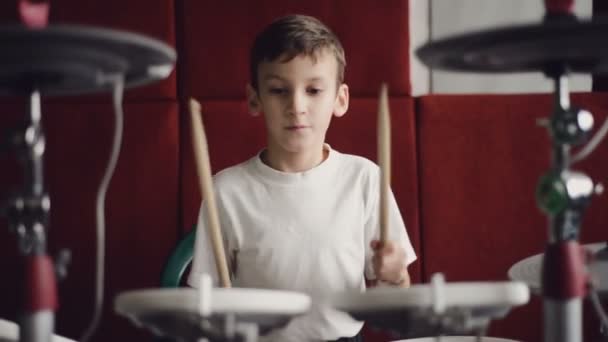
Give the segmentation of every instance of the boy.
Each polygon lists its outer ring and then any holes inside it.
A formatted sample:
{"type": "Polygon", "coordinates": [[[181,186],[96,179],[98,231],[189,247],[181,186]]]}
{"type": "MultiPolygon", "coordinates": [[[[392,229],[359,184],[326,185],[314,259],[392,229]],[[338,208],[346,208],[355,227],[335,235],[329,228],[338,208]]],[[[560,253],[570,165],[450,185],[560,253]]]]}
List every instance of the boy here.
{"type": "MultiPolygon", "coordinates": [[[[248,105],[252,114],[263,114],[267,131],[267,148],[248,161],[219,172],[214,178],[218,209],[227,256],[235,287],[265,288],[298,291],[309,294],[314,302],[309,314],[293,319],[284,329],[275,331],[263,338],[268,341],[361,341],[359,334],[362,324],[353,320],[346,314],[315,305],[315,299],[341,291],[364,290],[366,277],[397,286],[409,286],[408,264],[416,258],[394,198],[390,201],[389,235],[392,240],[382,245],[376,240],[379,235],[379,168],[372,162],[361,157],[339,153],[325,143],[325,135],[332,116],[341,117],[347,112],[349,101],[348,86],[343,83],[345,61],[343,49],[337,37],[318,20],[307,16],[293,15],[280,18],[258,35],[251,50],[250,62],[251,82],[247,87],[248,105]]],[[[207,220],[205,211],[201,206],[194,260],[188,284],[196,287],[199,275],[206,272],[217,282],[218,277],[205,227],[207,220]]]]}

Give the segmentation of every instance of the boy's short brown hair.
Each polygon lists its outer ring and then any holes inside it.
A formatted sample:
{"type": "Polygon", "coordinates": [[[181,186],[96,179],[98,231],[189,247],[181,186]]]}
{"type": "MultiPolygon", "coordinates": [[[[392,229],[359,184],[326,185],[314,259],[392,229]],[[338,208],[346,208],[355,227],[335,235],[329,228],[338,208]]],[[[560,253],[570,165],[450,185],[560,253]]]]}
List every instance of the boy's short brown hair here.
{"type": "Polygon", "coordinates": [[[289,15],[277,19],[262,31],[256,38],[250,52],[250,73],[251,83],[254,89],[258,90],[258,66],[265,61],[273,61],[282,56],[282,62],[287,62],[299,55],[309,56],[315,59],[317,53],[325,49],[330,49],[336,58],[338,66],[337,79],[338,85],[344,82],[344,69],[346,64],[344,50],[338,38],[329,28],[316,18],[304,15],[289,15]]]}

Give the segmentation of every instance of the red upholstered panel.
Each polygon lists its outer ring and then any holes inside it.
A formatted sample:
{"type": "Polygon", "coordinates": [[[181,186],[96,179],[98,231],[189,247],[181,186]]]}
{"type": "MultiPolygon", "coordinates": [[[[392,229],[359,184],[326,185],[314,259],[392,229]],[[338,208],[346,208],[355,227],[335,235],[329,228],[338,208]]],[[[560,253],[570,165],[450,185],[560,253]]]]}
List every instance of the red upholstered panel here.
{"type": "MultiPolygon", "coordinates": [[[[51,0],[50,24],[64,24],[98,26],[97,27],[130,31],[152,37],[175,47],[174,1],[169,0],[132,0],[128,1],[114,0],[97,1],[91,0],[86,1],[72,0],[51,0]]],[[[176,75],[174,71],[167,80],[136,89],[127,91],[126,95],[128,99],[154,99],[158,98],[169,99],[176,99],[176,75]]],[[[17,0],[0,1],[0,25],[18,23],[17,9],[17,0]]]]}
{"type": "MultiPolygon", "coordinates": [[[[125,118],[124,137],[119,162],[108,192],[106,203],[106,291],[104,316],[94,341],[131,341],[148,335],[137,329],[125,318],[117,316],[113,311],[114,296],[122,291],[157,286],[161,268],[177,238],[178,194],[178,115],[177,104],[173,102],[158,102],[153,104],[125,104],[125,118]]],[[[53,255],[60,247],[72,250],[73,261],[67,279],[60,284],[60,307],[57,317],[57,332],[70,337],[80,337],[92,315],[95,244],[95,201],[97,188],[108,158],[113,122],[112,109],[109,102],[96,104],[56,103],[43,106],[43,117],[47,140],[47,151],[45,179],[52,201],[49,250],[53,255]]],[[[16,308],[15,292],[22,284],[14,277],[18,270],[14,238],[3,220],[0,229],[0,267],[6,276],[0,284],[0,316],[14,319],[16,308]]],[[[10,119],[22,116],[22,106],[3,106],[3,112],[14,114],[0,116],[3,128],[10,119]]],[[[16,178],[4,178],[5,165],[3,163],[0,198],[6,197],[8,188],[20,184],[16,178]]],[[[11,175],[21,173],[21,167],[10,164],[11,175]]]]}
{"type": "MultiPolygon", "coordinates": [[[[220,170],[250,158],[265,146],[265,130],[262,117],[251,117],[247,112],[246,103],[242,101],[207,101],[202,103],[203,109],[203,118],[209,145],[211,164],[214,173],[220,170]]],[[[397,98],[390,101],[393,124],[393,172],[392,185],[407,225],[409,234],[415,249],[419,253],[419,247],[416,170],[416,142],[412,99],[397,98]]],[[[351,102],[351,106],[346,116],[334,120],[329,130],[327,140],[333,147],[342,152],[362,155],[372,160],[376,160],[376,121],[377,99],[356,99],[351,102]]],[[[188,123],[183,123],[182,188],[182,211],[184,226],[189,227],[196,223],[201,197],[197,185],[188,123]]],[[[415,281],[419,279],[419,261],[410,269],[415,281]]]]}
{"type": "MultiPolygon", "coordinates": [[[[433,272],[444,272],[448,281],[506,280],[509,267],[525,257],[541,252],[546,242],[548,222],[536,206],[534,193],[539,177],[549,169],[549,141],[546,129],[536,126],[536,119],[548,116],[551,110],[551,98],[547,95],[486,95],[482,96],[426,96],[421,98],[418,105],[421,208],[422,250],[424,255],[423,275],[426,280],[433,272]]],[[[535,300],[532,304],[513,311],[506,319],[493,324],[490,334],[520,339],[526,341],[541,341],[542,319],[539,301],[535,300]]],[[[601,209],[608,205],[608,196],[595,197],[585,216],[582,231],[582,242],[605,241],[605,226],[608,221],[608,211],[601,209]]],[[[608,168],[605,156],[608,152],[608,145],[605,141],[590,158],[574,167],[584,171],[597,181],[604,181],[608,168]]],[[[606,93],[574,95],[573,103],[593,111],[598,127],[608,113],[608,97],[606,93]]],[[[589,327],[588,334],[597,332],[589,327]]]]}
{"type": "Polygon", "coordinates": [[[379,84],[386,80],[391,86],[391,94],[405,95],[410,94],[409,69],[408,2],[404,0],[392,0],[379,2],[338,0],[334,1],[317,0],[304,2],[291,0],[287,1],[276,0],[212,2],[193,0],[185,0],[182,7],[176,8],[182,25],[183,41],[181,60],[184,78],[184,95],[211,98],[234,98],[243,96],[249,77],[248,61],[249,49],[256,34],[278,16],[293,13],[299,13],[317,16],[334,30],[343,43],[347,57],[346,82],[351,86],[351,94],[358,96],[376,96],[379,84]]]}
{"type": "MultiPolygon", "coordinates": [[[[608,16],[608,2],[601,0],[593,0],[593,17],[603,17],[605,20],[608,16]]],[[[601,75],[594,75],[593,80],[593,91],[608,91],[608,77],[605,73],[601,75]]]]}
{"type": "Polygon", "coordinates": [[[3,213],[8,197],[17,190],[16,186],[22,183],[23,177],[22,172],[17,163],[17,158],[14,154],[10,154],[7,149],[9,129],[18,125],[20,116],[15,113],[25,110],[25,106],[21,106],[18,104],[2,105],[0,115],[0,209],[0,251],[0,266],[3,271],[2,283],[0,282],[0,318],[12,318],[16,317],[16,309],[20,286],[15,279],[18,275],[18,260],[16,257],[17,240],[15,234],[9,233],[7,220],[3,213]]]}

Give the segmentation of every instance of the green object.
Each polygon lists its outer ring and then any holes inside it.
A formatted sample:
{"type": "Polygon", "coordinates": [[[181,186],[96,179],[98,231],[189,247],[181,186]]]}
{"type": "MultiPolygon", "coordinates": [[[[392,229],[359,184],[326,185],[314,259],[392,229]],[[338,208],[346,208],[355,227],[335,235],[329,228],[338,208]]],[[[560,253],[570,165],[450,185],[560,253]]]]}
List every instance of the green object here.
{"type": "Polygon", "coordinates": [[[550,216],[554,216],[565,210],[568,204],[569,198],[565,184],[559,176],[553,173],[550,173],[541,177],[538,185],[536,195],[537,201],[540,209],[550,216]]]}
{"type": "Polygon", "coordinates": [[[195,226],[182,238],[171,252],[166,264],[163,269],[161,277],[161,287],[171,288],[180,286],[180,283],[186,269],[193,259],[194,248],[196,233],[196,226],[195,226]]]}

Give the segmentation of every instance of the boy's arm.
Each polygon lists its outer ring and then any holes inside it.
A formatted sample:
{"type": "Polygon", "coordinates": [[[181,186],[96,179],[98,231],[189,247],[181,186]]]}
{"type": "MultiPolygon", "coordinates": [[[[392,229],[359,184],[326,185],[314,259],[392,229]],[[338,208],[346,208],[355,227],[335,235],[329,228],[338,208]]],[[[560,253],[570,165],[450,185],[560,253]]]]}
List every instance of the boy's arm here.
{"type": "Polygon", "coordinates": [[[407,267],[404,267],[399,276],[400,276],[397,281],[392,283],[387,283],[390,285],[399,287],[403,288],[407,288],[411,286],[411,281],[407,267]]]}
{"type": "Polygon", "coordinates": [[[406,262],[406,253],[399,243],[392,241],[386,241],[384,244],[377,240],[373,240],[370,244],[374,254],[373,258],[372,258],[373,270],[377,279],[384,284],[402,287],[410,287],[410,278],[406,262]]]}
{"type": "Polygon", "coordinates": [[[411,281],[407,267],[405,267],[402,274],[402,280],[396,285],[404,288],[406,288],[410,287],[411,283],[411,281]]]}
{"type": "Polygon", "coordinates": [[[370,246],[366,253],[366,276],[368,280],[379,279],[383,279],[385,283],[389,283],[393,285],[405,287],[410,286],[411,282],[407,266],[417,259],[417,257],[410,241],[404,222],[392,191],[389,192],[389,201],[388,237],[391,250],[383,253],[395,253],[389,262],[390,274],[383,277],[377,275],[384,273],[377,271],[379,261],[376,260],[378,255],[375,250],[380,246],[375,247],[371,244],[378,243],[379,235],[379,217],[378,184],[376,179],[370,188],[373,199],[367,213],[366,228],[366,238],[370,246]]]}

